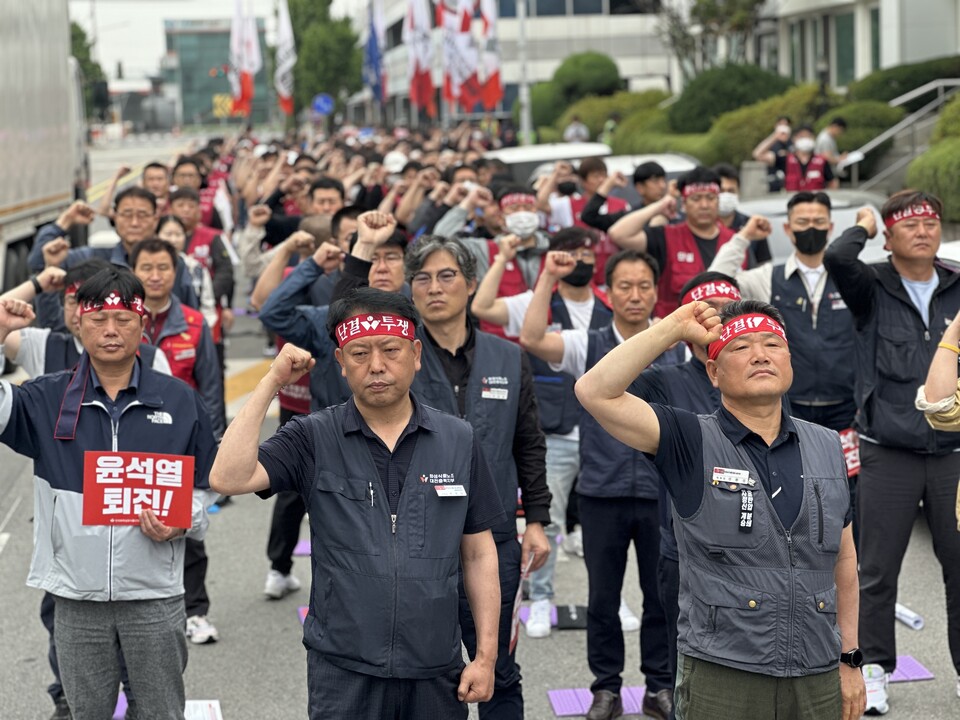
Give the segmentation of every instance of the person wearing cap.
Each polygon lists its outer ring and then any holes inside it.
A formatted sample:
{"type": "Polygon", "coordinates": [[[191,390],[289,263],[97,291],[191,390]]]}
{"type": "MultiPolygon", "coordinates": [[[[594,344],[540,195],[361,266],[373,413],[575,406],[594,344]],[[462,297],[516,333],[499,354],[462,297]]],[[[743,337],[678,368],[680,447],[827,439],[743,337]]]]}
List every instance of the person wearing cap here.
{"type": "MultiPolygon", "coordinates": [[[[424,322],[418,334],[422,344],[422,370],[414,381],[414,388],[425,402],[452,416],[466,419],[476,431],[508,516],[492,530],[498,553],[501,602],[494,697],[479,707],[480,719],[518,720],[524,716],[520,668],[510,647],[514,602],[523,570],[535,571],[545,563],[551,550],[543,528],[548,523],[551,498],[546,480],[545,441],[540,425],[531,366],[517,344],[475,329],[466,312],[477,282],[475,257],[459,240],[425,235],[406,253],[405,270],[415,304],[424,322]],[[518,496],[522,502],[526,525],[521,545],[517,543],[516,509],[518,496]]],[[[461,598],[461,629],[468,656],[477,652],[477,630],[463,594],[461,598]]]]}
{"type": "Polygon", "coordinates": [[[576,393],[584,408],[619,440],[654,458],[672,499],[680,562],[678,646],[679,651],[675,709],[677,719],[739,720],[745,717],[850,720],[860,717],[865,707],[864,679],[859,669],[857,556],[853,541],[844,455],[836,432],[787,416],[781,403],[794,377],[782,317],[774,307],[758,301],[735,301],[718,310],[694,299],[613,350],[577,382],[576,393]],[[679,341],[708,348],[707,375],[720,392],[721,407],[709,415],[644,401],[626,390],[659,354],[679,341]]]}
{"type": "Polygon", "coordinates": [[[335,358],[353,394],[346,402],[289,421],[273,436],[259,445],[262,422],[276,393],[310,370],[314,362],[308,352],[286,343],[228,430],[211,474],[212,487],[224,494],[298,492],[309,507],[314,592],[305,624],[310,719],[467,718],[467,703],[487,700],[493,694],[500,599],[496,549],[491,529],[504,521],[504,509],[472,426],[430,407],[411,387],[421,367],[423,344],[416,334],[420,316],[409,300],[396,293],[363,287],[331,305],[328,327],[337,345],[335,358]],[[458,618],[458,571],[461,567],[470,608],[476,621],[477,647],[470,663],[464,667],[458,618]]]}
{"type": "Polygon", "coordinates": [[[942,203],[935,195],[912,189],[893,194],[881,208],[885,246],[891,253],[887,263],[866,264],[857,258],[867,240],[879,232],[873,210],[865,207],[857,214],[857,224],[828,246],[823,262],[855,320],[856,427],[860,438],[858,500],[861,565],[861,633],[871,710],[883,714],[889,707],[886,684],[897,663],[894,613],[901,564],[921,502],[943,571],[947,612],[947,635],[954,668],[960,676],[960,541],[954,510],[960,467],[960,436],[933,429],[915,409],[916,393],[935,354],[949,352],[937,343],[955,346],[946,332],[960,307],[960,276],[937,264],[936,256],[941,240],[942,203]]]}
{"type": "Polygon", "coordinates": [[[719,222],[720,177],[712,170],[699,166],[679,179],[678,189],[682,196],[686,216],[684,222],[656,227],[649,225],[656,216],[673,217],[677,211],[677,202],[669,193],[659,201],[627,215],[616,222],[609,230],[610,237],[618,246],[647,252],[657,260],[660,270],[657,305],[654,311],[656,317],[664,317],[677,308],[680,297],[679,291],[692,277],[706,270],[721,247],[733,237],[734,231],[719,222]]]}
{"type": "MultiPolygon", "coordinates": [[[[623,630],[628,624],[639,625],[641,668],[647,683],[642,708],[647,715],[663,719],[670,715],[672,679],[667,654],[666,620],[658,596],[656,549],[659,543],[658,494],[659,479],[655,468],[643,455],[613,438],[589,414],[579,413],[580,471],[577,488],[585,561],[588,575],[587,660],[595,679],[591,686],[593,698],[588,720],[606,720],[622,713],[621,688],[625,660],[623,630]],[[643,611],[639,623],[622,598],[621,593],[631,542],[636,550],[640,585],[643,596],[643,611]]],[[[649,254],[627,249],[613,256],[606,264],[606,282],[613,312],[612,322],[599,329],[573,329],[548,332],[552,289],[562,278],[577,272],[578,262],[569,252],[548,252],[543,272],[537,283],[521,329],[520,343],[527,351],[549,364],[551,369],[579,378],[615,347],[649,327],[657,297],[658,265],[649,254]]],[[[679,346],[664,353],[658,362],[676,364],[683,362],[685,349],[679,346]]]]}
{"type": "MultiPolygon", "coordinates": [[[[568,501],[580,468],[578,420],[581,411],[573,393],[574,376],[554,370],[544,361],[532,354],[530,358],[541,425],[546,437],[546,461],[547,483],[551,493],[550,523],[544,530],[553,548],[566,521],[568,501]]],[[[573,272],[559,279],[550,300],[551,330],[599,329],[611,323],[612,313],[607,296],[592,281],[596,260],[594,250],[596,243],[591,231],[581,227],[569,227],[558,231],[551,239],[551,251],[566,251],[577,261],[573,272]]],[[[478,288],[471,306],[473,316],[502,327],[508,338],[518,338],[533,295],[531,291],[508,297],[497,297],[496,293],[506,264],[513,259],[517,239],[511,235],[500,238],[501,251],[478,288]]],[[[533,638],[547,637],[550,633],[551,602],[554,596],[555,553],[550,553],[545,565],[530,576],[531,611],[525,626],[527,636],[533,638]]]]}
{"type": "MultiPolygon", "coordinates": [[[[46,375],[18,386],[0,380],[0,442],[33,460],[35,489],[34,548],[27,584],[51,593],[55,599],[55,632],[59,667],[66,698],[76,720],[111,718],[116,705],[120,678],[119,644],[139,707],[151,715],[182,720],[186,700],[182,675],[187,661],[183,583],[184,536],[202,538],[207,525],[202,496],[216,449],[208,413],[198,395],[179,381],[150,369],[138,356],[145,312],[143,286],[129,270],[110,266],[83,283],[76,293],[79,317],[78,330],[85,351],[74,371],[46,375]],[[141,455],[172,454],[194,457],[194,476],[181,478],[185,486],[193,487],[189,529],[168,526],[144,503],[136,525],[83,524],[86,511],[101,509],[86,494],[96,477],[85,476],[85,452],[109,449],[141,455]]],[[[0,328],[6,333],[27,328],[34,316],[28,304],[4,299],[0,303],[0,328]]]]}

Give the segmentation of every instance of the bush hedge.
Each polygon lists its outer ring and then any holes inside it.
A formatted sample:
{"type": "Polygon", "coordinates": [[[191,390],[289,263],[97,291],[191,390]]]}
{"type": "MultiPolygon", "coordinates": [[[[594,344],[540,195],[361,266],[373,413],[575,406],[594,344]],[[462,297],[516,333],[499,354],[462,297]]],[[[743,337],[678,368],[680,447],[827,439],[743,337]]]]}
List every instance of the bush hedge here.
{"type": "Polygon", "coordinates": [[[604,124],[613,112],[619,113],[622,121],[638,111],[654,108],[669,96],[666,92],[659,90],[650,90],[638,93],[633,93],[622,91],[610,96],[598,97],[591,96],[581,99],[566,109],[555,125],[561,132],[570,122],[575,114],[590,130],[591,138],[596,138],[602,130],[604,124]]]}
{"type": "Polygon", "coordinates": [[[687,134],[671,134],[667,111],[658,109],[648,109],[639,111],[628,117],[619,124],[613,139],[613,151],[614,155],[672,152],[684,153],[693,157],[705,164],[712,164],[722,159],[716,155],[709,133],[687,134]]]}
{"type": "MultiPolygon", "coordinates": [[[[530,96],[532,123],[534,128],[554,125],[566,106],[566,103],[560,90],[553,82],[543,82],[532,85],[530,89],[530,96]]],[[[519,128],[520,122],[520,110],[519,101],[515,101],[512,110],[512,114],[515,125],[519,128]]]]}
{"type": "MultiPolygon", "coordinates": [[[[899,96],[936,79],[960,77],[960,55],[909,64],[874,72],[862,79],[848,85],[848,99],[853,100],[874,100],[886,103],[899,96]]],[[[906,109],[911,112],[917,110],[933,98],[931,93],[904,105],[906,109]]]]}
{"type": "Polygon", "coordinates": [[[602,96],[611,95],[621,88],[621,81],[616,63],[607,55],[597,52],[589,51],[568,56],[560,65],[554,73],[553,80],[568,105],[590,95],[602,96]]]}
{"type": "MultiPolygon", "coordinates": [[[[818,120],[815,127],[818,132],[826,127],[834,117],[842,117],[848,122],[848,128],[837,140],[838,147],[841,152],[849,152],[857,149],[873,139],[903,119],[906,114],[902,107],[891,107],[885,103],[877,101],[857,101],[840,106],[831,110],[818,120]]],[[[860,178],[872,176],[878,169],[884,154],[892,147],[893,141],[889,140],[869,153],[864,161],[860,163],[859,172],[860,178]]]]}
{"type": "Polygon", "coordinates": [[[727,112],[785,92],[793,83],[788,79],[754,65],[737,65],[733,64],[708,70],[700,74],[686,86],[678,101],[669,108],[670,129],[679,133],[700,133],[708,131],[714,120],[727,112]]]}
{"type": "Polygon", "coordinates": [[[913,161],[908,168],[907,177],[907,185],[935,194],[944,201],[944,220],[948,222],[960,222],[960,138],[947,138],[932,147],[925,153],[913,161]]]}
{"type": "Polygon", "coordinates": [[[944,107],[941,113],[931,139],[931,142],[935,144],[947,138],[956,137],[960,137],[960,94],[950,100],[944,107]]]}

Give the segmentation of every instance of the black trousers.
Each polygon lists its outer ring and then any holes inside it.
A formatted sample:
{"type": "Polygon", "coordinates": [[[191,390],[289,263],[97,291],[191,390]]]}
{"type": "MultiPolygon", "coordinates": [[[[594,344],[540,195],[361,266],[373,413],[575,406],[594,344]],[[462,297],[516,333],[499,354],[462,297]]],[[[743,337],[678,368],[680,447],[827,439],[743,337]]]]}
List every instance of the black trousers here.
{"type": "Polygon", "coordinates": [[[675,684],[677,670],[678,652],[677,648],[678,632],[677,627],[679,615],[679,562],[661,555],[658,560],[658,566],[657,570],[659,597],[664,610],[666,621],[668,664],[670,673],[675,684]]]}
{"type": "Polygon", "coordinates": [[[938,456],[918,454],[910,451],[887,448],[864,442],[861,446],[861,468],[859,485],[860,543],[860,609],[859,640],[866,663],[878,663],[891,673],[896,665],[895,620],[894,614],[899,573],[920,503],[932,536],[935,555],[941,565],[946,593],[948,644],[955,669],[960,675],[960,540],[955,509],[960,473],[960,453],[938,456]]]}
{"type": "Polygon", "coordinates": [[[605,690],[620,693],[625,659],[624,640],[618,613],[629,548],[632,541],[636,551],[643,602],[640,633],[641,670],[645,676],[648,691],[655,692],[674,687],[668,659],[667,619],[659,598],[657,574],[660,536],[657,500],[633,498],[598,498],[581,495],[579,501],[586,567],[588,574],[587,650],[589,667],[596,679],[591,687],[591,691],[605,690]]]}
{"type": "MultiPolygon", "coordinates": [[[[514,603],[520,580],[521,545],[513,538],[496,542],[498,552],[501,595],[501,606],[498,639],[498,655],[495,667],[495,687],[493,696],[490,701],[478,705],[479,715],[482,720],[522,720],[524,715],[520,667],[516,662],[515,653],[509,653],[509,647],[514,603]]],[[[463,643],[471,660],[475,657],[477,646],[476,628],[466,595],[461,570],[459,586],[460,625],[463,643]]]]}
{"type": "Polygon", "coordinates": [[[468,716],[467,705],[458,701],[457,694],[462,667],[435,678],[419,680],[376,677],[343,669],[329,662],[316,650],[308,649],[307,662],[309,703],[308,717],[313,720],[465,720],[468,716]]]}
{"type": "Polygon", "coordinates": [[[187,617],[208,614],[210,604],[205,585],[205,580],[208,564],[204,541],[186,538],[185,543],[184,568],[184,596],[186,613],[187,617]]]}
{"type": "MultiPolygon", "coordinates": [[[[281,492],[276,495],[267,546],[267,555],[273,569],[284,575],[290,574],[293,564],[293,553],[299,540],[300,527],[307,510],[298,492],[281,492]]],[[[279,421],[280,427],[299,414],[281,407],[279,421]]]]}

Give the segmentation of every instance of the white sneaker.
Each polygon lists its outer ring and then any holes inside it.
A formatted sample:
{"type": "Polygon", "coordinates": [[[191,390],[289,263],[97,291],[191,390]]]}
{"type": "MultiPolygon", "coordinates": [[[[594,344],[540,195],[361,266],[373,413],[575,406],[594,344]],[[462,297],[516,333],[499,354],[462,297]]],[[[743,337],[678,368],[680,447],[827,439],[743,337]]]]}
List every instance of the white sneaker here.
{"type": "Polygon", "coordinates": [[[198,615],[188,617],[186,625],[186,635],[188,640],[194,644],[203,644],[215,642],[219,639],[219,634],[217,630],[208,620],[206,616],[198,615]]]}
{"type": "Polygon", "coordinates": [[[548,637],[551,633],[551,603],[549,599],[533,601],[530,607],[530,612],[525,627],[527,637],[534,638],[543,638],[548,637]]]}
{"type": "Polygon", "coordinates": [[[278,571],[271,569],[268,573],[265,584],[264,593],[269,599],[280,599],[290,593],[300,589],[301,585],[300,581],[292,574],[284,575],[278,571]]]}
{"type": "Polygon", "coordinates": [[[570,555],[575,555],[579,557],[584,557],[582,534],[580,526],[578,526],[565,536],[562,543],[562,547],[565,552],[570,555]]]}
{"type": "Polygon", "coordinates": [[[866,715],[883,715],[889,712],[888,689],[889,676],[880,664],[865,664],[862,669],[866,687],[866,715]]]}
{"type": "Polygon", "coordinates": [[[640,626],[640,620],[633,612],[626,603],[625,599],[621,598],[621,602],[618,613],[620,618],[621,626],[623,632],[634,632],[639,630],[640,626]]]}

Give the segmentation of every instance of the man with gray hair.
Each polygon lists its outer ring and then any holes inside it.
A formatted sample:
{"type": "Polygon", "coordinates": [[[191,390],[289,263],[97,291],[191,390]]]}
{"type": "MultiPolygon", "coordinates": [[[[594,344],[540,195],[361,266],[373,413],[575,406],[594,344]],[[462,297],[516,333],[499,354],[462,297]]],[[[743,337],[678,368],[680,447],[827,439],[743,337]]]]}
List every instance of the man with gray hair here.
{"type": "MultiPolygon", "coordinates": [[[[529,361],[517,345],[476,329],[466,314],[469,301],[477,286],[477,262],[475,256],[458,240],[426,235],[406,252],[405,269],[415,305],[423,321],[416,335],[422,343],[421,367],[411,389],[425,404],[464,419],[473,425],[510,520],[492,529],[498,550],[501,591],[501,608],[494,696],[489,702],[479,704],[480,719],[515,720],[523,717],[523,702],[519,667],[510,646],[513,606],[523,570],[534,570],[543,565],[551,549],[543,528],[549,521],[550,493],[546,485],[545,439],[540,426],[529,361]],[[516,543],[516,515],[508,510],[516,507],[519,486],[527,524],[522,545],[516,543]]],[[[471,658],[476,654],[476,631],[462,583],[460,591],[461,629],[464,643],[471,658]]]]}

